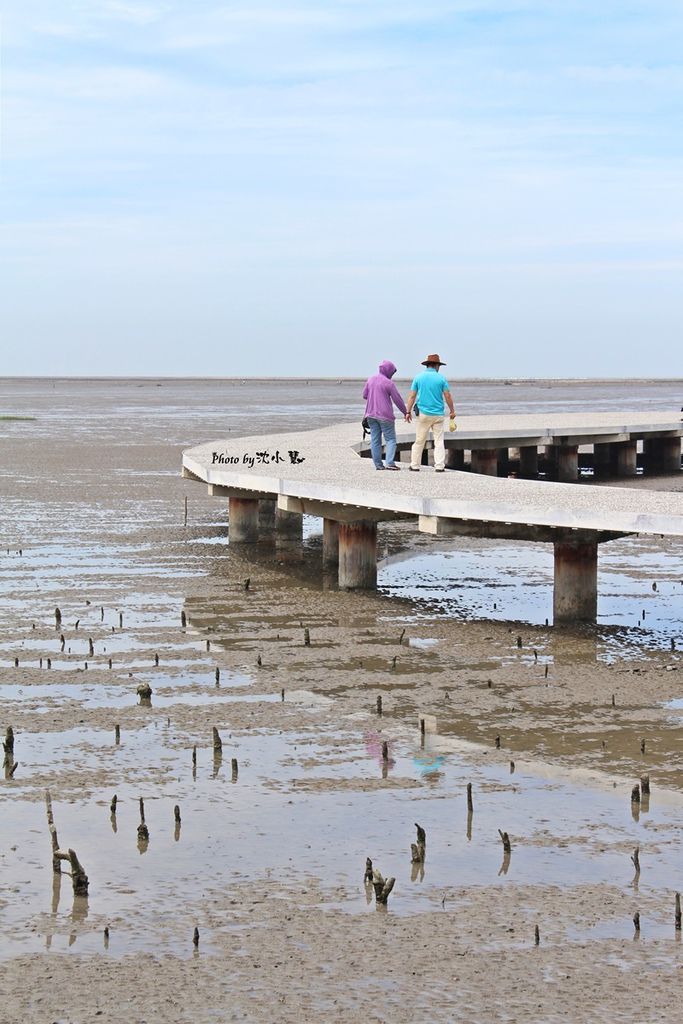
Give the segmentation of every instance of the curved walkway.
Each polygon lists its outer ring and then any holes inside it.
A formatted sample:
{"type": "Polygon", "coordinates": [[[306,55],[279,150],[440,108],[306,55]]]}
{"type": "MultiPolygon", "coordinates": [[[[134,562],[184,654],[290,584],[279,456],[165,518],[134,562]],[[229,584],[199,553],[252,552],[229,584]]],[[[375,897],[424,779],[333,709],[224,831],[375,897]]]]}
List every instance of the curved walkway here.
{"type": "MultiPolygon", "coordinates": [[[[420,472],[378,472],[368,457],[359,422],[306,431],[231,438],[198,446],[183,453],[183,475],[208,484],[210,494],[229,498],[229,534],[231,542],[256,542],[263,533],[300,538],[303,513],[323,517],[323,568],[336,567],[341,588],[371,588],[376,586],[376,533],[378,521],[409,517],[417,520],[420,531],[441,536],[473,536],[549,542],[554,545],[554,621],[596,621],[598,545],[628,533],[683,537],[683,493],[624,487],[616,488],[496,475],[499,463],[507,464],[510,449],[519,449],[518,465],[528,475],[536,475],[539,447],[543,450],[547,466],[564,479],[578,479],[579,448],[591,450],[595,467],[634,476],[640,445],[646,472],[681,472],[681,439],[683,427],[679,414],[660,413],[641,418],[622,414],[472,417],[459,420],[459,430],[446,435],[448,465],[462,465],[464,451],[469,451],[471,470],[436,473],[425,465],[420,472]]],[[[410,447],[415,433],[406,427],[398,432],[398,450],[410,447]]]]}

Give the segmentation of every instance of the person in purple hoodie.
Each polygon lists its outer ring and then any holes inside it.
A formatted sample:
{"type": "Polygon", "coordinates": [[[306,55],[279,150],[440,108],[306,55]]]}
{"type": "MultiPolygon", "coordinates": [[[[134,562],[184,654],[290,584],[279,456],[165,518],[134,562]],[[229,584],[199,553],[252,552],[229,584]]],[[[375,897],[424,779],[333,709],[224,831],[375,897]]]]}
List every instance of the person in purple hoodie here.
{"type": "Polygon", "coordinates": [[[365,415],[369,421],[371,454],[376,470],[399,470],[399,466],[395,464],[396,439],[393,403],[405,417],[406,406],[396,386],[391,379],[396,372],[396,367],[391,361],[385,360],[379,366],[379,372],[368,379],[363,392],[366,403],[365,415]],[[382,461],[382,437],[386,445],[386,466],[382,461]]]}

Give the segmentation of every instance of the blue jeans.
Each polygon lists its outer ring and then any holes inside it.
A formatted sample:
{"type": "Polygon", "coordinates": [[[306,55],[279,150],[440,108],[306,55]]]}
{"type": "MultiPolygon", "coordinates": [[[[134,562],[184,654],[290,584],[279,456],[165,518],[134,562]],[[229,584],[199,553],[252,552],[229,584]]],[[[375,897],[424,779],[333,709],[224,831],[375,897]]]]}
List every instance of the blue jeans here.
{"type": "Polygon", "coordinates": [[[396,448],[396,440],[395,423],[393,419],[389,420],[373,418],[368,418],[370,429],[370,443],[373,462],[377,469],[382,468],[382,434],[386,444],[386,461],[389,466],[394,464],[396,448]]]}

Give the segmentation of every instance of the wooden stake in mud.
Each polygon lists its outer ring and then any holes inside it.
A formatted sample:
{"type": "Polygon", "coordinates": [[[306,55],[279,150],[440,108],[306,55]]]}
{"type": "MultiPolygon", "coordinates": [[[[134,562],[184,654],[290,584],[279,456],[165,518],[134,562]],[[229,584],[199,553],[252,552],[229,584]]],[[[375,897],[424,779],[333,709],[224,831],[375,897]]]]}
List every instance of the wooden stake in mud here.
{"type": "Polygon", "coordinates": [[[520,649],[522,648],[522,638],[523,637],[519,636],[517,638],[517,648],[520,649]]]}
{"type": "Polygon", "coordinates": [[[148,682],[142,682],[137,688],[137,693],[139,697],[139,703],[143,706],[150,706],[153,692],[151,686],[148,682]]]}
{"type": "Polygon", "coordinates": [[[645,753],[646,746],[645,739],[641,739],[640,750],[641,754],[645,753]]]}
{"type": "Polygon", "coordinates": [[[411,843],[411,860],[413,864],[423,864],[425,860],[426,850],[426,831],[417,823],[415,823],[417,834],[417,843],[411,843]]]}
{"type": "Polygon", "coordinates": [[[640,916],[639,911],[636,911],[633,917],[633,922],[636,935],[640,934],[640,916]]]}
{"type": "Polygon", "coordinates": [[[310,632],[308,628],[304,628],[304,646],[310,646],[310,632]]]}
{"type": "Polygon", "coordinates": [[[121,733],[120,732],[120,725],[116,723],[115,728],[115,743],[116,745],[120,744],[121,733]]]}
{"type": "Polygon", "coordinates": [[[158,653],[155,653],[154,657],[154,661],[155,667],[158,667],[159,665],[159,657],[158,653]]]}
{"type": "Polygon", "coordinates": [[[262,658],[260,654],[257,657],[257,667],[262,667],[262,658]]]}
{"type": "Polygon", "coordinates": [[[66,852],[60,849],[53,814],[51,796],[48,790],[45,795],[48,826],[50,832],[53,858],[53,872],[61,875],[61,861],[70,861],[73,892],[75,896],[87,896],[89,883],[88,878],[74,850],[70,848],[66,852]]]}
{"type": "Polygon", "coordinates": [[[211,643],[207,638],[206,643],[206,651],[209,652],[211,643]]]}
{"type": "Polygon", "coordinates": [[[637,877],[640,873],[639,847],[636,847],[633,854],[632,853],[631,858],[635,871],[637,877]]]}
{"type": "Polygon", "coordinates": [[[184,520],[183,524],[186,528],[188,520],[188,499],[186,494],[184,497],[184,520]]]}
{"type": "Polygon", "coordinates": [[[467,809],[469,814],[473,813],[472,783],[467,783],[467,809]]]}
{"type": "Polygon", "coordinates": [[[222,742],[220,736],[216,727],[213,727],[213,748],[214,754],[222,755],[222,742]]]}
{"type": "Polygon", "coordinates": [[[637,783],[632,789],[631,794],[631,804],[640,804],[640,788],[637,783]]]}
{"type": "Polygon", "coordinates": [[[539,927],[540,926],[536,925],[534,931],[534,944],[537,948],[540,944],[540,932],[539,927]]]}
{"type": "Polygon", "coordinates": [[[193,934],[193,944],[196,950],[199,946],[199,941],[200,939],[198,927],[195,927],[193,934]]]}
{"type": "Polygon", "coordinates": [[[180,807],[176,804],[174,807],[174,818],[176,826],[180,826],[181,822],[181,818],[180,807]]]}
{"type": "Polygon", "coordinates": [[[215,669],[215,685],[218,686],[220,685],[220,668],[217,666],[215,669]]]}
{"type": "Polygon", "coordinates": [[[679,933],[681,930],[682,924],[681,901],[680,893],[677,892],[675,895],[675,930],[679,933]]]}
{"type": "Polygon", "coordinates": [[[140,823],[137,828],[138,844],[139,848],[144,852],[149,841],[149,831],[145,821],[144,801],[142,797],[139,799],[140,823]]]}
{"type": "Polygon", "coordinates": [[[515,771],[515,764],[514,760],[510,760],[510,774],[513,774],[515,771]]]}
{"type": "Polygon", "coordinates": [[[20,658],[16,657],[14,659],[14,667],[17,668],[19,667],[19,659],[20,658]]]}
{"type": "Polygon", "coordinates": [[[547,679],[548,677],[548,666],[546,663],[544,670],[544,678],[547,679]]]}
{"type": "Polygon", "coordinates": [[[386,905],[390,894],[395,884],[395,878],[392,877],[386,880],[377,869],[373,869],[373,876],[372,881],[375,894],[376,903],[380,905],[386,905]]]}
{"type": "Polygon", "coordinates": [[[123,614],[121,611],[119,614],[119,628],[123,628],[123,614]]]}
{"type": "Polygon", "coordinates": [[[14,735],[12,727],[8,726],[6,730],[6,737],[3,743],[4,754],[3,765],[6,779],[12,779],[18,767],[18,763],[14,759],[14,735]]]}
{"type": "Polygon", "coordinates": [[[616,705],[615,694],[612,694],[611,701],[612,706],[615,707],[616,705]]]}
{"type": "Polygon", "coordinates": [[[108,667],[111,671],[113,665],[111,656],[108,660],[108,667]]]}
{"type": "Polygon", "coordinates": [[[378,694],[376,702],[376,710],[378,716],[382,716],[382,696],[378,694]]]}
{"type": "Polygon", "coordinates": [[[495,745],[496,749],[500,749],[501,745],[501,740],[499,734],[495,739],[495,745]]]}
{"type": "Polygon", "coordinates": [[[403,628],[399,637],[399,642],[398,640],[399,645],[402,645],[406,630],[403,628]]]}
{"type": "Polygon", "coordinates": [[[186,613],[183,609],[181,612],[181,627],[185,628],[187,623],[186,613]]]}
{"type": "Polygon", "coordinates": [[[197,757],[197,750],[196,746],[193,746],[192,753],[192,761],[193,769],[195,769],[196,771],[197,757]]]}
{"type": "Polygon", "coordinates": [[[238,775],[238,759],[233,757],[231,761],[231,774],[233,782],[237,781],[238,775]]]}
{"type": "Polygon", "coordinates": [[[105,607],[101,606],[100,611],[100,621],[102,622],[104,619],[104,608],[105,607]]]}
{"type": "Polygon", "coordinates": [[[285,690],[283,687],[281,690],[281,701],[284,702],[285,698],[285,690]]]}
{"type": "Polygon", "coordinates": [[[60,608],[56,606],[55,611],[55,628],[58,629],[60,628],[62,620],[62,616],[60,608]]]}
{"type": "Polygon", "coordinates": [[[109,927],[105,926],[103,934],[104,949],[108,949],[109,945],[109,927]]]}
{"type": "Polygon", "coordinates": [[[372,883],[373,879],[373,866],[371,858],[366,858],[366,863],[364,877],[364,883],[372,883]]]}
{"type": "Polygon", "coordinates": [[[641,777],[640,784],[641,792],[643,796],[650,795],[650,779],[649,774],[641,777]]]}
{"type": "Polygon", "coordinates": [[[94,646],[92,638],[88,638],[88,653],[89,657],[93,657],[94,655],[94,646]]]}
{"type": "Polygon", "coordinates": [[[249,591],[250,587],[250,578],[246,578],[244,581],[244,589],[245,591],[249,591]]]}
{"type": "Polygon", "coordinates": [[[112,798],[110,805],[110,813],[115,816],[117,809],[117,805],[118,799],[116,793],[112,798]]]}
{"type": "Polygon", "coordinates": [[[500,837],[502,842],[504,854],[511,854],[511,844],[510,839],[508,833],[498,829],[500,837]]]}
{"type": "Polygon", "coordinates": [[[387,741],[383,741],[381,751],[382,749],[382,759],[385,765],[387,765],[389,758],[389,750],[387,741]]]}
{"type": "Polygon", "coordinates": [[[60,652],[63,653],[65,648],[65,638],[63,634],[60,634],[60,652]]]}

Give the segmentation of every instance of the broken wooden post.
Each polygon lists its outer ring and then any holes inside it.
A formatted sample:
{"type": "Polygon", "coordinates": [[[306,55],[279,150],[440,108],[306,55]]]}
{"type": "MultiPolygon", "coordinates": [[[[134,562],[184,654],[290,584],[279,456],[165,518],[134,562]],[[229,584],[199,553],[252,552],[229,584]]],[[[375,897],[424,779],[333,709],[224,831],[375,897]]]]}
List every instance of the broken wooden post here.
{"type": "Polygon", "coordinates": [[[101,606],[100,611],[100,621],[102,622],[104,619],[104,608],[105,607],[101,606]]]}
{"type": "Polygon", "coordinates": [[[373,866],[371,858],[366,858],[366,863],[364,877],[364,883],[372,883],[373,879],[373,866]]]}
{"type": "Polygon", "coordinates": [[[643,796],[650,795],[650,779],[649,774],[641,777],[640,782],[641,793],[643,796]]]}
{"type": "Polygon", "coordinates": [[[18,762],[14,761],[14,735],[12,727],[8,726],[6,732],[6,737],[3,743],[4,754],[3,765],[6,779],[12,779],[18,766],[18,762]]]}
{"type": "Polygon", "coordinates": [[[640,873],[639,847],[636,847],[631,857],[631,858],[635,871],[637,877],[640,873]]]}
{"type": "Polygon", "coordinates": [[[94,646],[92,638],[88,638],[88,653],[89,657],[93,657],[94,655],[94,646]]]}
{"type": "Polygon", "coordinates": [[[123,626],[123,613],[119,613],[119,628],[122,628],[123,626]]]}
{"type": "Polygon", "coordinates": [[[257,657],[257,667],[262,667],[262,658],[260,654],[257,657]]]}
{"type": "Polygon", "coordinates": [[[499,735],[495,737],[495,745],[496,749],[500,749],[501,745],[501,740],[499,735]]]}
{"type": "Polygon", "coordinates": [[[186,494],[184,497],[184,520],[183,524],[186,528],[188,520],[188,499],[186,494]]]}
{"type": "Polygon", "coordinates": [[[539,927],[540,926],[536,925],[534,931],[534,944],[537,948],[540,944],[540,932],[539,927]]]}
{"type": "Polygon", "coordinates": [[[181,627],[185,628],[186,626],[187,621],[186,614],[184,610],[182,610],[181,613],[181,627]]]}
{"type": "Polygon", "coordinates": [[[376,710],[378,716],[382,716],[382,696],[378,694],[376,702],[376,710]]]}
{"type": "Polygon", "coordinates": [[[388,742],[383,740],[381,750],[382,752],[382,759],[386,766],[387,762],[388,764],[389,756],[388,742]]]}
{"type": "Polygon", "coordinates": [[[59,630],[61,623],[62,619],[62,615],[59,607],[55,607],[55,628],[59,630]]]}
{"type": "Polygon", "coordinates": [[[159,665],[159,657],[158,653],[155,653],[154,658],[154,663],[155,667],[158,667],[159,665]]]}
{"type": "Polygon", "coordinates": [[[243,583],[244,589],[245,591],[249,591],[250,587],[250,579],[249,577],[244,580],[244,585],[243,583]]]}
{"type": "Polygon", "coordinates": [[[472,783],[467,783],[467,809],[469,814],[473,813],[472,783]]]}
{"type": "Polygon", "coordinates": [[[514,760],[510,760],[509,764],[510,770],[510,774],[513,774],[515,771],[515,764],[514,760]]]}
{"type": "Polygon", "coordinates": [[[399,645],[402,645],[406,630],[403,628],[399,637],[399,642],[398,640],[399,645]]]}
{"type": "Polygon", "coordinates": [[[193,746],[192,753],[192,763],[194,769],[195,767],[196,770],[197,758],[197,750],[196,746],[193,746]]]}
{"type": "Polygon", "coordinates": [[[110,657],[108,660],[108,668],[111,670],[113,666],[112,658],[110,657]]]}
{"type": "Polygon", "coordinates": [[[79,861],[78,857],[73,849],[69,848],[68,853],[69,863],[70,861],[73,892],[75,896],[87,896],[89,884],[88,877],[79,861]]]}
{"type": "Polygon", "coordinates": [[[281,701],[284,702],[285,698],[285,690],[283,687],[281,690],[281,701]]]}
{"type": "Polygon", "coordinates": [[[641,754],[645,753],[646,746],[645,739],[641,739],[640,750],[641,754]]]}
{"type": "Polygon", "coordinates": [[[518,635],[516,643],[517,644],[517,648],[520,649],[522,648],[522,637],[518,635]]]}
{"type": "Polygon", "coordinates": [[[505,854],[511,854],[511,844],[510,839],[508,833],[498,829],[499,834],[502,842],[503,848],[505,854]]]}
{"type": "Polygon", "coordinates": [[[53,874],[61,874],[61,861],[69,861],[71,867],[72,887],[75,896],[87,896],[89,880],[74,850],[69,848],[67,852],[60,849],[54,819],[50,792],[46,791],[45,795],[47,819],[51,839],[53,867],[53,874]]]}
{"type": "Polygon", "coordinates": [[[136,691],[139,697],[139,702],[141,706],[151,706],[151,698],[153,692],[151,686],[148,682],[144,682],[139,684],[136,691]]]}
{"type": "Polygon", "coordinates": [[[115,728],[115,744],[119,745],[120,743],[120,735],[121,737],[120,729],[120,725],[116,723],[115,728]]]}
{"type": "Polygon", "coordinates": [[[196,950],[199,946],[199,932],[198,927],[195,927],[193,934],[193,944],[196,950]]]}
{"type": "Polygon", "coordinates": [[[146,848],[149,840],[149,831],[145,819],[144,800],[140,796],[139,801],[140,823],[137,828],[138,846],[143,853],[146,848]]]}
{"type": "Polygon", "coordinates": [[[640,915],[638,911],[636,911],[633,917],[633,922],[636,935],[640,934],[640,915]]]}
{"type": "Polygon", "coordinates": [[[231,761],[231,769],[232,781],[235,782],[238,777],[238,761],[236,757],[233,757],[231,761]]]}
{"type": "Polygon", "coordinates": [[[117,810],[117,805],[118,799],[116,794],[114,794],[111,801],[110,806],[110,811],[111,815],[115,815],[117,810]]]}
{"type": "Polygon", "coordinates": [[[65,645],[65,638],[63,634],[60,634],[60,652],[64,653],[65,645]]]}
{"type": "Polygon", "coordinates": [[[375,894],[376,903],[380,905],[386,905],[390,894],[395,884],[395,878],[392,877],[386,880],[377,869],[373,869],[373,876],[372,881],[375,894]]]}
{"type": "Polygon", "coordinates": [[[304,628],[304,646],[310,646],[310,632],[308,628],[304,628]]]}
{"type": "Polygon", "coordinates": [[[104,948],[108,950],[109,944],[109,927],[106,925],[103,932],[104,948]]]}
{"type": "Polygon", "coordinates": [[[616,694],[612,694],[611,701],[611,703],[613,707],[616,706],[615,695],[616,694]]]}
{"type": "Polygon", "coordinates": [[[222,742],[220,736],[216,727],[213,727],[213,749],[215,754],[222,754],[222,742]]]}
{"type": "Polygon", "coordinates": [[[215,669],[215,685],[218,686],[220,685],[220,668],[217,666],[215,669]]]}
{"type": "Polygon", "coordinates": [[[631,804],[640,804],[640,788],[637,783],[632,789],[631,794],[631,804]]]}
{"type": "Polygon", "coordinates": [[[677,892],[675,895],[675,930],[679,932],[681,931],[682,921],[681,904],[681,900],[680,893],[677,892]]]}
{"type": "Polygon", "coordinates": [[[48,670],[51,669],[52,665],[51,664],[51,658],[48,657],[47,660],[47,668],[48,670]]]}

